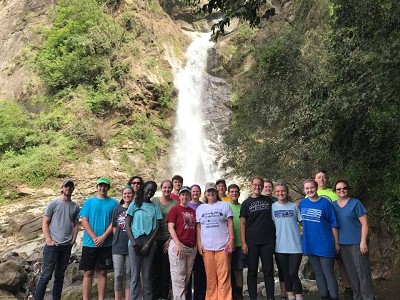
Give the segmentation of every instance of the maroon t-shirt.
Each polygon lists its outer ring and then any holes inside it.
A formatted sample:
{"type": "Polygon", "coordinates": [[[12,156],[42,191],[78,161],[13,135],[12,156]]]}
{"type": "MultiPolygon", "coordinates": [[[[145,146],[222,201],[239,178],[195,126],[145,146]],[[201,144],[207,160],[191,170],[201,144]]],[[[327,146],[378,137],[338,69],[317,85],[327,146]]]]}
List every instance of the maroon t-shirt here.
{"type": "Polygon", "coordinates": [[[189,207],[185,208],[180,205],[172,207],[167,217],[167,223],[175,223],[175,229],[178,238],[181,243],[186,246],[193,248],[196,244],[196,221],[195,210],[189,207]]]}
{"type": "Polygon", "coordinates": [[[173,193],[171,193],[170,196],[170,198],[175,200],[178,201],[179,205],[181,201],[180,200],[179,195],[177,195],[173,193]]]}

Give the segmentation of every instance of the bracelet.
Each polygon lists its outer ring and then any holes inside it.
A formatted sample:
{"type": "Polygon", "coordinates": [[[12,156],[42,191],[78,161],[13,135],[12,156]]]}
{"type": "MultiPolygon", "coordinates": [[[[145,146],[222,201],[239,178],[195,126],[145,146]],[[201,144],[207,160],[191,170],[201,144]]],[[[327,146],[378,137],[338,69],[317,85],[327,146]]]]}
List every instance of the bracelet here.
{"type": "Polygon", "coordinates": [[[235,238],[236,237],[233,236],[229,237],[229,240],[235,240],[235,238]]]}

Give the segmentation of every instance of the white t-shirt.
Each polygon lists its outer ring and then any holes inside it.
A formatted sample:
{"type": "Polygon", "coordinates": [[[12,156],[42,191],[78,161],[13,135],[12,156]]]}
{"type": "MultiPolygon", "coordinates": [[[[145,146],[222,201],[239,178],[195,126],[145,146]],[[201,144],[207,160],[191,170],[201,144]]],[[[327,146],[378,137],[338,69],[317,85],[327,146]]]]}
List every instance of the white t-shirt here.
{"type": "Polygon", "coordinates": [[[302,253],[301,238],[298,224],[301,220],[301,215],[298,207],[295,203],[289,202],[285,204],[281,204],[275,201],[272,206],[272,218],[275,223],[276,231],[276,241],[275,252],[280,253],[302,253]]]}
{"type": "Polygon", "coordinates": [[[218,251],[223,250],[226,244],[229,240],[229,233],[228,228],[227,221],[229,217],[233,217],[233,212],[228,202],[218,201],[213,204],[204,204],[199,206],[196,211],[196,222],[201,224],[201,244],[205,250],[218,251]]]}

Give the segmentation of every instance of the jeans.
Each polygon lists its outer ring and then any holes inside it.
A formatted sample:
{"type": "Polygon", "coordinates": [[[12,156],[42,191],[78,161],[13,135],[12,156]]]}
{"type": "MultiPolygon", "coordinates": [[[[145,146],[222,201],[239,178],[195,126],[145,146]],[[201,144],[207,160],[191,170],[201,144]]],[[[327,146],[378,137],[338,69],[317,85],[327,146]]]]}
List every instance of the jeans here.
{"type": "Polygon", "coordinates": [[[320,296],[325,298],[329,297],[334,299],[338,299],[338,285],[336,277],[334,270],[334,258],[323,257],[314,255],[308,255],[310,262],[315,273],[316,281],[318,289],[320,296]]]}
{"type": "Polygon", "coordinates": [[[45,294],[47,285],[51,278],[54,271],[54,280],[52,292],[52,299],[57,300],[61,299],[61,295],[63,287],[64,277],[65,271],[68,265],[72,247],[72,245],[67,245],[51,246],[45,245],[43,252],[43,264],[40,278],[37,284],[35,292],[34,300],[39,300],[43,299],[45,294]]]}

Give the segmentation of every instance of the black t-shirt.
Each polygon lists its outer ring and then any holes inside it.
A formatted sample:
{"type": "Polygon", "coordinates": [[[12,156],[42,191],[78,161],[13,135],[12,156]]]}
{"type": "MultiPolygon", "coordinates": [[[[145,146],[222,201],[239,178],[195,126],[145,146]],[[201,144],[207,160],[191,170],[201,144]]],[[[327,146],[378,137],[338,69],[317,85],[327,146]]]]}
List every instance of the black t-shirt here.
{"type": "Polygon", "coordinates": [[[275,226],[271,216],[272,204],[273,202],[271,198],[263,195],[261,195],[257,198],[252,198],[251,196],[242,203],[240,213],[240,217],[244,217],[246,220],[245,235],[246,243],[251,245],[270,244],[275,244],[276,235],[275,234],[275,226]]]}

